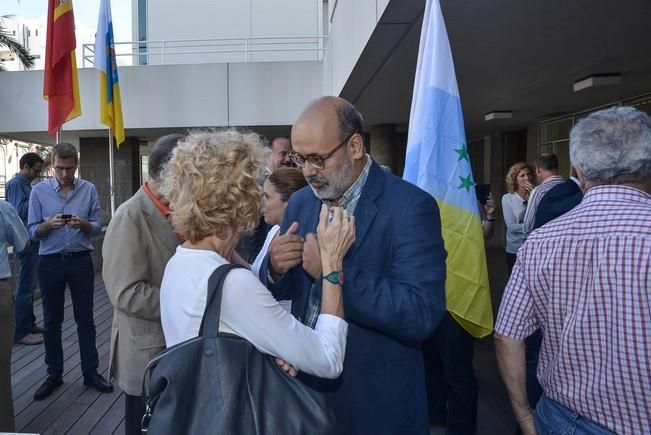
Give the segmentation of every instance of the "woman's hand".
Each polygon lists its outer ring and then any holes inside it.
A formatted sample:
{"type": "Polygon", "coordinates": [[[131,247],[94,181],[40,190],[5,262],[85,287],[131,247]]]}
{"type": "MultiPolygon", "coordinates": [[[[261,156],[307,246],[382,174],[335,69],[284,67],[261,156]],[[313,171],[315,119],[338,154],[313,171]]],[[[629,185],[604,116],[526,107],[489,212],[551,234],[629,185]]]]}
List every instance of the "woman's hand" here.
{"type": "Polygon", "coordinates": [[[535,187],[531,182],[527,181],[523,183],[523,187],[526,193],[529,194],[534,188],[535,187]]]}
{"type": "Polygon", "coordinates": [[[281,358],[276,357],[278,358],[275,359],[275,363],[288,375],[292,377],[296,377],[298,373],[298,370],[294,367],[281,358]]]}
{"type": "Polygon", "coordinates": [[[342,269],[344,256],[352,245],[355,240],[355,218],[339,207],[333,207],[329,209],[326,205],[322,205],[319,222],[317,229],[317,234],[322,264],[322,271],[324,275],[334,271],[338,271],[342,269]]]}

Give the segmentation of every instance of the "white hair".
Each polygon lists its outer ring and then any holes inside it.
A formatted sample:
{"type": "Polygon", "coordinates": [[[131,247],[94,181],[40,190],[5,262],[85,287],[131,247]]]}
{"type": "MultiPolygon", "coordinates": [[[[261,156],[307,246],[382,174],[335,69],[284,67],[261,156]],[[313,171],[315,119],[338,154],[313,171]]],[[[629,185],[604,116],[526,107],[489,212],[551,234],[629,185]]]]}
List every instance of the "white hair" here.
{"type": "Polygon", "coordinates": [[[631,107],[617,107],[603,110],[593,113],[576,124],[570,135],[570,158],[573,166],[579,169],[585,178],[585,182],[615,184],[643,182],[651,179],[651,119],[647,114],[631,107]]]}

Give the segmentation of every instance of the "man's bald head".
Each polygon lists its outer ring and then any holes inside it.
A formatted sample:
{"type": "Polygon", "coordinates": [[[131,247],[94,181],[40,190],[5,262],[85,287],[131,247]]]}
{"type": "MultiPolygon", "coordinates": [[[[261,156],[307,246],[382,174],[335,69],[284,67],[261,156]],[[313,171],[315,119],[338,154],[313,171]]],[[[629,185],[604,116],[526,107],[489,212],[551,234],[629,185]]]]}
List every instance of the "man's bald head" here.
{"type": "Polygon", "coordinates": [[[336,130],[340,140],[356,132],[361,134],[363,130],[363,119],[361,115],[351,103],[344,99],[333,96],[325,96],[315,100],[307,106],[294,124],[296,126],[303,123],[306,123],[321,130],[326,130],[329,132],[336,130]]]}
{"type": "Polygon", "coordinates": [[[317,164],[305,163],[302,168],[303,174],[317,196],[323,199],[338,199],[352,184],[362,171],[366,162],[363,139],[363,119],[354,106],[347,101],[338,97],[328,96],[317,99],[304,110],[295,123],[291,132],[293,151],[302,158],[313,156],[321,161],[317,164]]]}

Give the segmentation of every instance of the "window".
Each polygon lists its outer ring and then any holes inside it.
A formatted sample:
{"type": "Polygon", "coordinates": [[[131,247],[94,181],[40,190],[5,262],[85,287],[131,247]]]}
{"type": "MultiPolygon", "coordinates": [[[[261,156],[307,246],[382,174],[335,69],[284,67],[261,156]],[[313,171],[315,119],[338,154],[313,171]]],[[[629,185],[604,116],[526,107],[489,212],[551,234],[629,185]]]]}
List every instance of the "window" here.
{"type": "Polygon", "coordinates": [[[144,41],[147,41],[147,0],[138,0],[138,40],[144,42],[140,43],[138,46],[138,51],[140,55],[138,65],[148,65],[148,60],[147,45],[144,41]]]}
{"type": "Polygon", "coordinates": [[[559,162],[559,171],[560,175],[567,177],[571,175],[571,165],[569,155],[569,140],[570,132],[574,124],[574,117],[570,116],[565,118],[544,122],[539,125],[539,136],[538,153],[548,152],[552,152],[557,155],[559,162]]]}
{"type": "Polygon", "coordinates": [[[650,115],[651,115],[651,94],[642,97],[630,100],[624,101],[621,105],[631,106],[650,115]]]}
{"type": "Polygon", "coordinates": [[[141,160],[140,171],[141,184],[142,184],[149,179],[148,166],[148,162],[149,156],[147,155],[141,155],[140,160],[141,160]]]}

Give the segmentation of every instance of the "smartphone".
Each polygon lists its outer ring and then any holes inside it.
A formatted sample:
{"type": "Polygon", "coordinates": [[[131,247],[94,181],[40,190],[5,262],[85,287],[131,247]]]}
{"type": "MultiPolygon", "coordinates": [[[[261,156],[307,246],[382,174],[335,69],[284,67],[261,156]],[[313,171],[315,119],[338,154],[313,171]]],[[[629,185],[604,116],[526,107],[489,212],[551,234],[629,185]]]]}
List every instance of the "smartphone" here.
{"type": "Polygon", "coordinates": [[[73,217],[72,216],[71,214],[62,214],[60,219],[69,220],[73,217]]]}
{"type": "Polygon", "coordinates": [[[482,184],[480,185],[476,185],[475,188],[477,199],[480,203],[480,204],[485,205],[490,194],[490,184],[482,184]]]}

